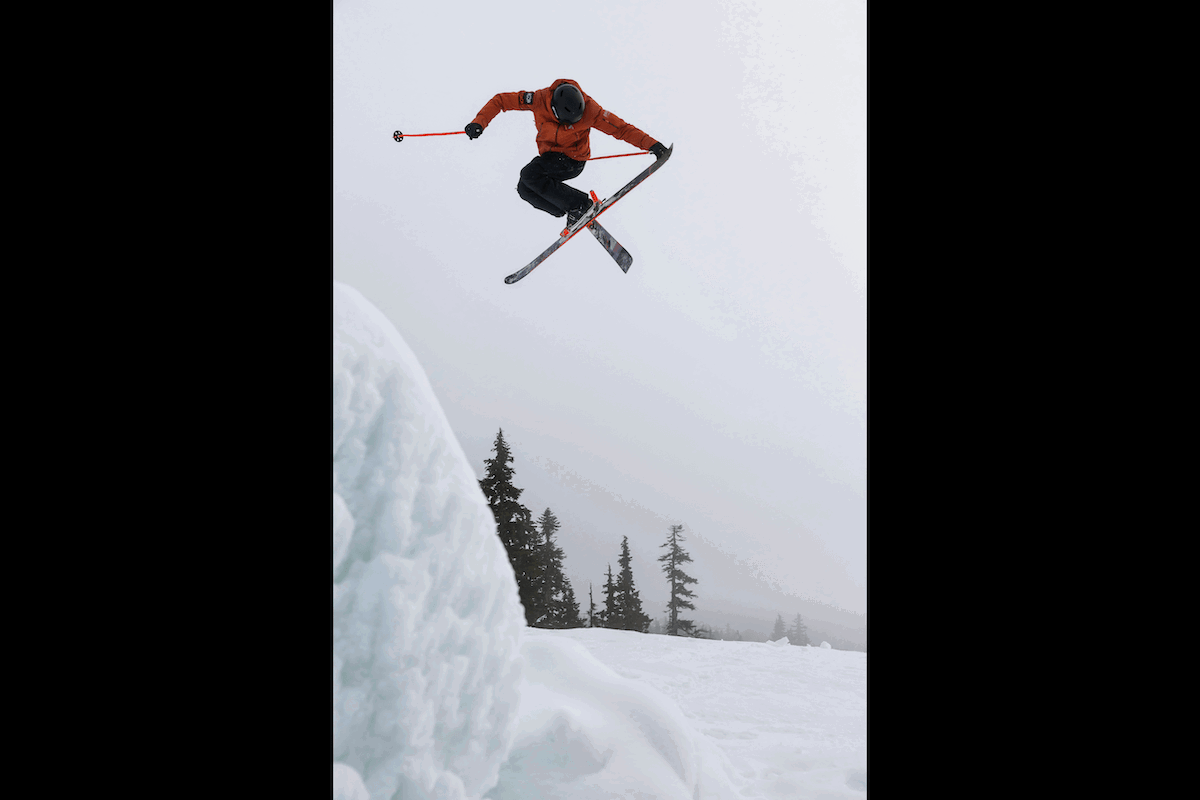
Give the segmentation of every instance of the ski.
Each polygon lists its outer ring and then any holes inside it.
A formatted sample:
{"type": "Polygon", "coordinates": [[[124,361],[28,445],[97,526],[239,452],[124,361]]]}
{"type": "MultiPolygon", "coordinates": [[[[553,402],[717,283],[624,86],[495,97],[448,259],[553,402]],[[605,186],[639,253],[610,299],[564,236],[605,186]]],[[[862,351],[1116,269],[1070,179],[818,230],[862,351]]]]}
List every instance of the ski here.
{"type": "MultiPolygon", "coordinates": [[[[614,260],[623,272],[627,273],[632,263],[632,255],[594,218],[587,226],[597,240],[614,260]]],[[[593,190],[590,194],[594,204],[601,202],[593,190]]]]}
{"type": "Polygon", "coordinates": [[[633,257],[598,221],[593,220],[588,229],[611,256],[623,272],[627,273],[632,263],[633,257]]]}
{"type": "MultiPolygon", "coordinates": [[[[662,159],[658,159],[613,195],[597,206],[593,205],[592,209],[577,221],[575,226],[565,229],[556,241],[540,255],[524,267],[504,279],[506,284],[513,284],[526,276],[581,230],[585,227],[595,227],[589,224],[668,161],[673,151],[673,143],[662,159]]],[[[593,230],[594,235],[608,250],[609,248],[598,232],[593,230]]],[[[615,243],[609,235],[609,240],[615,243]]]]}

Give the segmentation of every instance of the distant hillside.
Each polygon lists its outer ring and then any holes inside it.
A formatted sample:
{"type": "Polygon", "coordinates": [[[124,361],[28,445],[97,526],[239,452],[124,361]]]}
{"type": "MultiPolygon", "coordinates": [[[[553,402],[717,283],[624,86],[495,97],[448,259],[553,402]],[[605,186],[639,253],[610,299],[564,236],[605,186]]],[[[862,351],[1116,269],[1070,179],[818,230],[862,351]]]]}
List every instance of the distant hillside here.
{"type": "Polygon", "coordinates": [[[810,640],[818,646],[823,639],[836,649],[866,652],[867,644],[866,617],[811,601],[782,596],[775,599],[782,605],[773,615],[763,609],[740,609],[733,603],[713,602],[711,609],[706,602],[694,612],[688,612],[687,617],[711,628],[719,636],[725,636],[727,629],[740,631],[743,640],[764,642],[769,640],[769,634],[774,628],[775,614],[782,615],[785,627],[790,627],[796,613],[800,613],[810,640]]]}
{"type": "MultiPolygon", "coordinates": [[[[739,639],[743,641],[766,642],[771,640],[770,632],[774,627],[774,622],[734,614],[715,613],[688,615],[695,620],[697,628],[707,628],[711,633],[713,638],[726,640],[739,639]]],[[[822,641],[827,641],[834,649],[852,651],[867,652],[866,628],[852,628],[834,623],[809,620],[802,615],[810,643],[817,647],[822,641]]],[[[650,633],[661,633],[665,628],[666,618],[660,618],[653,621],[650,633]]],[[[794,614],[789,617],[785,616],[785,627],[790,627],[794,614]]]]}

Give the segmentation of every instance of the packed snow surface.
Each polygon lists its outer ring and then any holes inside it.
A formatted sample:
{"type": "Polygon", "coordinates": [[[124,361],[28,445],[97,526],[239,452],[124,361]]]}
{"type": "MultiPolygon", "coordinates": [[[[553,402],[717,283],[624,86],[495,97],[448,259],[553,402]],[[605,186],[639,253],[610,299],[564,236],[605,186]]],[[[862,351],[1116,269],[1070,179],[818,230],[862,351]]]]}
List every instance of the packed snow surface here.
{"type": "Polygon", "coordinates": [[[866,654],[787,644],[699,640],[602,629],[550,631],[525,628],[514,577],[478,484],[416,359],[392,324],[356,290],[334,284],[334,458],[333,517],[334,619],[334,800],[455,800],[484,797],[494,800],[738,800],[754,798],[865,798],[866,789],[866,654]]]}

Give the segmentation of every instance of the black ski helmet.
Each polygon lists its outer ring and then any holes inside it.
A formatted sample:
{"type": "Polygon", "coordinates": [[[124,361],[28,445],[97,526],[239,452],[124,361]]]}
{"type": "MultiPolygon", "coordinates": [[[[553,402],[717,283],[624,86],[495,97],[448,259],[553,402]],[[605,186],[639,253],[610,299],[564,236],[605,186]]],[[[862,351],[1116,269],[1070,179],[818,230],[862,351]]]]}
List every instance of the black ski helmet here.
{"type": "Polygon", "coordinates": [[[563,83],[555,89],[552,99],[552,111],[561,124],[577,124],[582,118],[585,107],[585,102],[581,91],[571,83],[563,83]]]}

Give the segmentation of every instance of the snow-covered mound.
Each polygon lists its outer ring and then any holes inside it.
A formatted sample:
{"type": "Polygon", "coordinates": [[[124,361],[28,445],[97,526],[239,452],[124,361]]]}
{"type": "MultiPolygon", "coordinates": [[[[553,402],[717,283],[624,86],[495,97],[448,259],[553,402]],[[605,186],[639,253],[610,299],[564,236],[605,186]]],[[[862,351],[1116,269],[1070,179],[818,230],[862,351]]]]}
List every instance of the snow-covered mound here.
{"type": "Polygon", "coordinates": [[[822,641],[820,647],[824,649],[832,649],[830,644],[826,641],[822,641]]]}
{"type": "Polygon", "coordinates": [[[386,317],[354,289],[334,283],[333,441],[334,723],[335,795],[354,800],[429,797],[451,800],[476,798],[493,786],[515,736],[521,676],[520,650],[525,624],[515,579],[479,485],[415,356],[386,317]]]}
{"type": "Polygon", "coordinates": [[[769,641],[768,644],[779,646],[785,646],[790,644],[788,637],[785,636],[778,640],[773,641],[769,641]]]}
{"type": "Polygon", "coordinates": [[[508,761],[501,767],[499,784],[485,796],[490,800],[605,800],[622,797],[668,800],[733,800],[737,795],[725,774],[724,759],[697,730],[674,700],[644,682],[623,677],[599,661],[576,637],[606,642],[608,650],[659,650],[668,648],[668,637],[605,629],[553,631],[528,628],[522,649],[525,661],[518,735],[508,761]]]}

